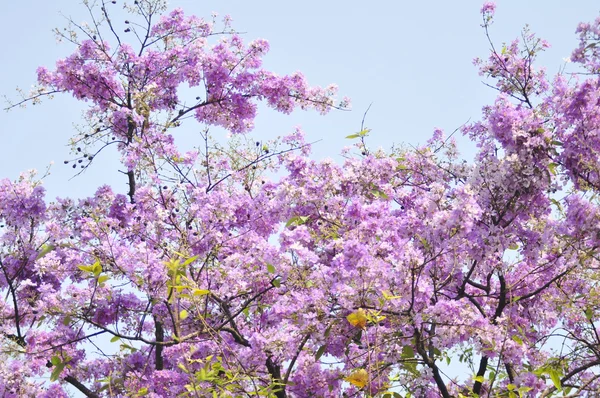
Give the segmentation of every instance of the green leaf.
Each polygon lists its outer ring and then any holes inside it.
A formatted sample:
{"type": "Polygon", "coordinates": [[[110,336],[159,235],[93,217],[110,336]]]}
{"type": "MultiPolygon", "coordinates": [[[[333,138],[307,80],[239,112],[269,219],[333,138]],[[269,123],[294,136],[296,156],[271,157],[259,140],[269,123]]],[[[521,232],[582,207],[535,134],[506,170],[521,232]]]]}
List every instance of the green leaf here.
{"type": "Polygon", "coordinates": [[[525,397],[527,392],[528,392],[533,389],[531,387],[523,386],[516,390],[521,394],[518,394],[522,397],[525,397]]]}
{"type": "Polygon", "coordinates": [[[93,272],[93,266],[80,265],[76,266],[81,270],[85,272],[93,272]]]}
{"type": "Polygon", "coordinates": [[[275,279],[272,281],[272,285],[277,288],[281,287],[280,286],[280,281],[279,279],[275,279]]]}
{"type": "Polygon", "coordinates": [[[125,343],[123,343],[120,345],[120,349],[122,350],[127,349],[131,351],[132,352],[137,352],[138,350],[138,349],[132,346],[125,343]]]}
{"type": "Polygon", "coordinates": [[[196,296],[201,296],[210,294],[210,290],[202,289],[193,289],[193,295],[196,296]]]}
{"type": "Polygon", "coordinates": [[[97,277],[101,274],[102,270],[102,267],[99,260],[97,260],[92,266],[92,271],[95,277],[97,277]]]}
{"type": "Polygon", "coordinates": [[[485,377],[483,376],[477,376],[473,378],[475,382],[483,383],[485,381],[485,377]]]}
{"type": "Polygon", "coordinates": [[[353,139],[367,136],[371,129],[366,128],[368,129],[364,129],[356,133],[346,136],[347,139],[353,139]]]}
{"type": "Polygon", "coordinates": [[[197,259],[198,259],[199,256],[196,255],[196,256],[191,257],[186,260],[183,264],[180,265],[182,266],[186,266],[190,264],[197,259]]]}
{"type": "Polygon", "coordinates": [[[412,347],[407,345],[408,346],[403,346],[402,351],[401,357],[404,359],[414,358],[414,350],[412,347]]]}
{"type": "Polygon", "coordinates": [[[50,244],[46,244],[42,245],[41,249],[36,259],[37,260],[41,259],[43,257],[55,249],[55,246],[50,244]]]}
{"type": "Polygon", "coordinates": [[[589,307],[588,306],[585,310],[585,316],[588,321],[591,321],[593,317],[593,310],[589,307]]]}
{"type": "Polygon", "coordinates": [[[512,340],[516,342],[520,345],[524,344],[523,343],[523,341],[520,336],[516,335],[513,335],[512,338],[512,340]]]}
{"type": "Polygon", "coordinates": [[[140,388],[137,393],[138,396],[144,396],[148,394],[149,392],[148,388],[146,387],[142,387],[144,388],[140,388]]]}
{"type": "Polygon", "coordinates": [[[110,340],[111,344],[112,343],[116,342],[120,340],[120,337],[118,336],[113,336],[110,340]]]}
{"type": "Polygon", "coordinates": [[[557,163],[550,163],[548,166],[549,171],[554,175],[557,175],[557,173],[556,169],[558,165],[557,163]]]}
{"type": "Polygon", "coordinates": [[[185,320],[189,315],[188,311],[186,310],[182,310],[181,312],[180,310],[179,316],[181,320],[185,320]]]}
{"type": "Polygon", "coordinates": [[[56,365],[51,373],[50,380],[52,382],[57,381],[60,376],[61,372],[64,370],[65,364],[63,363],[59,363],[61,364],[56,365]]]}
{"type": "Polygon", "coordinates": [[[554,385],[554,386],[557,390],[561,390],[562,389],[559,372],[555,369],[550,369],[548,372],[549,375],[554,385]]]}
{"type": "Polygon", "coordinates": [[[308,221],[309,217],[310,216],[295,216],[291,218],[290,218],[286,224],[285,226],[288,227],[292,226],[296,226],[304,224],[308,221]]]}
{"type": "Polygon", "coordinates": [[[560,211],[562,211],[562,207],[560,203],[560,202],[553,198],[550,198],[551,203],[555,205],[558,209],[560,211]]]}
{"type": "Polygon", "coordinates": [[[178,368],[179,368],[185,372],[185,373],[189,373],[188,369],[186,368],[184,364],[180,363],[178,364],[178,368]]]}
{"type": "Polygon", "coordinates": [[[510,250],[517,250],[519,249],[519,245],[516,243],[514,242],[510,244],[509,247],[510,250]]]}
{"type": "Polygon", "coordinates": [[[267,263],[267,269],[269,273],[275,273],[276,270],[275,269],[274,265],[270,263],[267,263]]]}
{"type": "Polygon", "coordinates": [[[109,275],[102,275],[98,277],[98,284],[102,284],[111,278],[110,277],[109,275]]]}
{"type": "Polygon", "coordinates": [[[408,362],[405,362],[402,364],[404,368],[410,372],[412,374],[417,376],[420,375],[420,371],[418,369],[417,371],[417,366],[416,362],[412,361],[408,362]]]}
{"type": "Polygon", "coordinates": [[[58,356],[56,356],[56,355],[52,357],[50,361],[53,364],[51,365],[57,366],[61,364],[62,363],[62,359],[58,356]]]}
{"type": "Polygon", "coordinates": [[[514,384],[508,384],[507,387],[508,390],[511,391],[515,390],[518,387],[514,384]]]}
{"type": "Polygon", "coordinates": [[[374,196],[383,199],[389,199],[389,196],[384,192],[378,189],[372,189],[371,192],[374,196]]]}
{"type": "Polygon", "coordinates": [[[324,353],[327,347],[326,343],[325,345],[320,346],[317,351],[315,355],[315,361],[318,361],[324,353]]]}

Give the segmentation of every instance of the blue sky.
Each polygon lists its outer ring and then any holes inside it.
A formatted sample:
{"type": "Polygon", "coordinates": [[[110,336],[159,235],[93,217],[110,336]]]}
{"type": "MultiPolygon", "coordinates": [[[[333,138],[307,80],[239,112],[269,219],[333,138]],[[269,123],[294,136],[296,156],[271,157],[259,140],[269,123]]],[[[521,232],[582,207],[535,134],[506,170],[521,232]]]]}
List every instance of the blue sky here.
{"type": "MultiPolygon", "coordinates": [[[[245,33],[245,39],[266,38],[272,46],[263,66],[281,74],[301,70],[312,84],[323,85],[338,83],[341,95],[352,97],[353,108],[351,112],[334,111],[326,116],[300,111],[288,116],[262,109],[251,137],[258,140],[269,138],[291,131],[294,126],[301,125],[310,140],[322,140],[313,147],[315,158],[332,157],[339,160],[340,148],[351,143],[343,137],[358,130],[365,110],[373,102],[365,124],[374,130],[368,142],[371,147],[389,147],[394,143],[424,143],[436,126],[450,132],[468,120],[478,120],[482,106],[494,100],[495,92],[485,87],[472,62],[473,57],[486,57],[489,46],[481,27],[480,0],[411,2],[395,1],[371,1],[305,0],[301,2],[261,1],[172,0],[170,7],[183,7],[186,13],[209,17],[212,11],[232,15],[234,28],[245,33]]],[[[0,135],[3,149],[0,161],[0,177],[16,178],[19,172],[33,168],[43,170],[53,160],[52,174],[45,183],[50,198],[58,195],[79,197],[93,193],[99,184],[110,183],[116,191],[125,192],[127,188],[115,155],[105,155],[83,176],[71,179],[73,170],[61,162],[69,157],[68,140],[80,118],[81,106],[67,94],[34,106],[0,113],[0,135]]],[[[35,80],[35,68],[41,65],[51,67],[57,59],[70,53],[74,49],[67,44],[57,44],[51,29],[67,24],[60,12],[79,22],[86,20],[85,9],[72,0],[21,0],[5,2],[0,18],[0,34],[7,39],[3,43],[4,60],[0,65],[0,94],[16,100],[15,87],[28,88],[35,80]]],[[[567,3],[559,0],[499,0],[496,17],[491,33],[495,43],[509,41],[518,36],[522,27],[528,23],[533,31],[553,45],[540,59],[551,75],[562,66],[577,42],[574,31],[579,21],[589,21],[597,17],[600,6],[595,0],[579,0],[567,3]]],[[[472,147],[465,144],[467,154],[472,153],[472,147]]],[[[122,0],[118,0],[115,10],[119,9],[122,0]]]]}

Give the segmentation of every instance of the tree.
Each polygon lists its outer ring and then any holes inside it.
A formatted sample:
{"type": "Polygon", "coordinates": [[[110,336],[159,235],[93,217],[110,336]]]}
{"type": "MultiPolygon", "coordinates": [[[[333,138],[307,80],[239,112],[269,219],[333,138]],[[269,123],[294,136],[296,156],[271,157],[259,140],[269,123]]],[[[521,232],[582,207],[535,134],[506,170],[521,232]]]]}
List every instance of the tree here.
{"type": "MultiPolygon", "coordinates": [[[[300,74],[281,77],[260,68],[260,56],[269,48],[264,40],[245,45],[225,19],[223,30],[179,10],[168,13],[160,0],[137,0],[127,8],[132,18],[118,24],[108,3],[87,4],[93,23],[89,26],[73,24],[63,37],[77,46],[73,55],[57,63],[55,70],[38,69],[39,85],[22,103],[65,91],[91,104],[88,114],[89,129],[73,137],[77,166],[89,167],[105,148],[115,145],[120,152],[130,190],[122,194],[102,185],[93,197],[45,203],[43,188],[32,174],[15,181],[1,180],[0,214],[3,223],[0,285],[7,298],[2,307],[3,363],[0,368],[0,388],[5,396],[65,396],[66,383],[88,396],[271,396],[275,397],[400,396],[448,397],[593,396],[600,388],[597,320],[600,309],[598,286],[599,157],[597,153],[600,20],[579,26],[580,44],[571,57],[584,68],[570,80],[564,72],[550,81],[533,63],[547,43],[525,30],[521,38],[497,50],[490,39],[491,56],[476,62],[500,94],[494,104],[484,108],[483,119],[462,129],[480,148],[473,163],[461,162],[455,142],[437,129],[425,146],[409,150],[371,151],[367,146],[368,128],[347,137],[357,141],[358,155],[347,151],[345,164],[311,160],[300,130],[269,144],[237,138],[230,147],[213,142],[205,131],[201,148],[181,154],[171,132],[189,119],[240,134],[251,129],[257,100],[285,113],[297,106],[323,111],[347,105],[334,103],[335,88],[310,88],[300,74]],[[182,83],[201,93],[190,105],[180,99],[182,83]],[[446,370],[459,362],[472,371],[454,379],[446,370]],[[136,41],[136,48],[125,43],[121,30],[136,41]],[[284,176],[272,182],[267,175],[284,171],[284,176]],[[36,382],[36,377],[50,373],[50,382],[36,382]]],[[[493,20],[494,4],[486,2],[482,10],[486,35],[493,20]]]]}

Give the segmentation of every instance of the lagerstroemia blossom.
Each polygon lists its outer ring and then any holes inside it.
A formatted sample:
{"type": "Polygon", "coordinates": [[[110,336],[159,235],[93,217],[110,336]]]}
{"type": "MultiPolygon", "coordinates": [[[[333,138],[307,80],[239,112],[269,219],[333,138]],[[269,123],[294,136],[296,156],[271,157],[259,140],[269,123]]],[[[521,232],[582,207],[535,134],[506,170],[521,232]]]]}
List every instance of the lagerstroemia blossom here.
{"type": "MultiPolygon", "coordinates": [[[[90,166],[103,149],[116,143],[127,171],[128,193],[101,186],[90,198],[45,200],[43,186],[29,173],[16,181],[0,180],[0,285],[3,295],[0,330],[4,357],[0,367],[0,390],[5,397],[58,397],[76,389],[88,397],[262,396],[283,397],[352,397],[595,396],[600,389],[599,287],[600,165],[599,58],[600,20],[577,27],[581,42],[571,58],[587,71],[574,81],[560,75],[549,81],[534,57],[548,45],[529,32],[476,63],[500,92],[495,103],[484,108],[483,119],[462,129],[480,148],[472,164],[460,160],[455,143],[436,130],[431,140],[415,150],[366,152],[366,129],[355,135],[361,157],[348,154],[344,164],[311,160],[300,129],[277,141],[257,144],[234,135],[228,148],[215,143],[205,134],[198,151],[179,151],[171,132],[190,118],[206,126],[219,125],[236,134],[251,130],[258,100],[285,114],[298,106],[325,112],[334,106],[335,87],[311,88],[300,73],[282,77],[259,67],[268,45],[262,39],[245,45],[224,20],[224,31],[216,31],[212,22],[170,11],[158,0],[138,0],[127,6],[131,20],[117,22],[108,3],[89,7],[93,25],[74,25],[65,38],[77,45],[75,52],[51,69],[38,69],[39,86],[26,100],[35,100],[55,92],[67,92],[89,104],[89,130],[72,138],[75,151],[90,166]],[[198,93],[193,102],[181,100],[183,84],[198,93]],[[447,369],[458,364],[469,372],[453,377],[447,369]],[[126,45],[121,29],[140,40],[126,45]],[[267,175],[284,175],[275,181],[267,175]]],[[[486,31],[490,28],[495,5],[487,2],[481,10],[486,31]]]]}

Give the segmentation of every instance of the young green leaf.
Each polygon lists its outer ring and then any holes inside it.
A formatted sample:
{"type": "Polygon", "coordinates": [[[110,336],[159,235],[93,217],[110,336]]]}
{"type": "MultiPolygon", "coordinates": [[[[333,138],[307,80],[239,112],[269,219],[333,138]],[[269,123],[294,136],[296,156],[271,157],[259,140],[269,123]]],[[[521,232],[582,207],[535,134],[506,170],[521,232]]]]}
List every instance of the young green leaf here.
{"type": "Polygon", "coordinates": [[[41,249],[36,259],[38,260],[40,259],[55,249],[55,246],[50,244],[45,244],[43,245],[42,245],[41,249]]]}
{"type": "Polygon", "coordinates": [[[554,386],[557,390],[561,390],[562,388],[561,383],[560,376],[559,372],[555,369],[550,369],[548,372],[549,375],[554,385],[554,386]]]}
{"type": "Polygon", "coordinates": [[[50,380],[52,382],[57,381],[60,376],[60,375],[64,369],[65,365],[64,363],[59,363],[59,364],[54,366],[54,368],[51,373],[50,380]]]}

